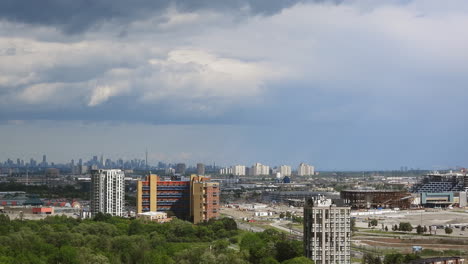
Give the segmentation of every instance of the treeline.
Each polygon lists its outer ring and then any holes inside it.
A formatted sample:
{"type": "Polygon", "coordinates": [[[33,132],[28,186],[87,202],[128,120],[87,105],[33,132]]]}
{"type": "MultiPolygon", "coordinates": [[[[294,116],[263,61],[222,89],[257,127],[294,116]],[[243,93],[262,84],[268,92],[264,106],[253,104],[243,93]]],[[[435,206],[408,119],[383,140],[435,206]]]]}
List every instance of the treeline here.
{"type": "Polygon", "coordinates": [[[385,255],[383,258],[379,256],[376,256],[372,254],[367,253],[363,255],[362,264],[409,264],[414,260],[420,259],[420,256],[415,254],[408,254],[404,255],[400,253],[393,253],[385,255]]]}
{"type": "Polygon", "coordinates": [[[13,191],[11,190],[18,191],[23,191],[28,194],[32,194],[36,195],[40,198],[61,198],[78,199],[89,200],[89,192],[85,192],[79,189],[78,189],[71,185],[57,186],[52,187],[45,185],[27,185],[19,183],[10,182],[8,183],[0,183],[0,192],[13,191]]]}
{"type": "Polygon", "coordinates": [[[144,223],[138,220],[133,220],[103,215],[99,215],[92,220],[82,220],[59,216],[48,217],[42,220],[10,220],[6,215],[0,215],[0,263],[13,264],[26,264],[30,263],[39,264],[53,263],[60,264],[112,264],[173,264],[177,263],[186,264],[244,264],[252,263],[256,264],[279,263],[293,264],[300,263],[313,263],[309,260],[302,258],[302,242],[288,240],[285,235],[277,231],[269,230],[259,233],[243,233],[238,229],[234,220],[227,218],[220,219],[197,225],[177,219],[169,223],[144,223]]]}

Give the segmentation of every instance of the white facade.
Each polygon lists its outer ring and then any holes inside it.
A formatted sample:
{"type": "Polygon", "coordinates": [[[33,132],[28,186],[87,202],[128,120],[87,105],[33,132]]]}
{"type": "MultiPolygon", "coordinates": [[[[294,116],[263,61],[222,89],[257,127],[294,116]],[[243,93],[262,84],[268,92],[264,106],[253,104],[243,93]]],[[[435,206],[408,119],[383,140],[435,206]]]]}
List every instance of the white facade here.
{"type": "Polygon", "coordinates": [[[233,173],[233,168],[231,167],[228,167],[220,169],[219,173],[222,175],[234,174],[233,173]]]}
{"type": "Polygon", "coordinates": [[[333,205],[331,199],[325,199],[322,197],[315,197],[307,200],[304,210],[304,244],[306,256],[311,259],[317,264],[333,264],[337,263],[344,264],[350,264],[351,240],[351,228],[350,207],[337,207],[333,205]]]}
{"type": "Polygon", "coordinates": [[[91,212],[93,216],[100,212],[113,215],[114,216],[124,216],[125,183],[125,175],[123,171],[118,169],[112,169],[110,170],[93,170],[91,176],[91,189],[92,193],[91,202],[91,212]]]}
{"type": "Polygon", "coordinates": [[[315,174],[315,170],[314,166],[309,165],[304,163],[300,163],[299,167],[298,168],[298,175],[301,176],[310,176],[315,174]]]}
{"type": "Polygon", "coordinates": [[[239,176],[245,176],[246,174],[246,167],[242,165],[237,165],[235,166],[234,166],[233,170],[233,174],[239,176]]]}
{"type": "Polygon", "coordinates": [[[279,172],[280,172],[282,176],[291,176],[291,166],[285,165],[281,165],[279,168],[279,172]]]}
{"type": "Polygon", "coordinates": [[[269,166],[261,164],[262,163],[255,163],[252,167],[251,171],[251,175],[254,176],[265,175],[269,175],[269,166]]]}

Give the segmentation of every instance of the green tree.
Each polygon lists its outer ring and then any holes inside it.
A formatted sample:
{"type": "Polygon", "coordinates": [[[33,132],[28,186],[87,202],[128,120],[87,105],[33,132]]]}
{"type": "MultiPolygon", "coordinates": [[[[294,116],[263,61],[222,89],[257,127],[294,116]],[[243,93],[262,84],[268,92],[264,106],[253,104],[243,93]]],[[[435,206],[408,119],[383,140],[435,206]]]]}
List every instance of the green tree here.
{"type": "Polygon", "coordinates": [[[405,259],[403,255],[399,253],[392,253],[394,254],[389,254],[385,255],[383,263],[386,264],[403,264],[405,263],[405,259]]]}
{"type": "Polygon", "coordinates": [[[449,234],[453,233],[453,229],[449,227],[446,227],[445,229],[445,233],[448,234],[449,234]]]}
{"type": "Polygon", "coordinates": [[[248,252],[249,256],[249,261],[254,264],[259,263],[264,258],[271,256],[272,253],[267,246],[267,243],[263,240],[262,240],[258,234],[254,233],[247,233],[242,239],[240,245],[241,250],[245,250],[248,252]]]}
{"type": "Polygon", "coordinates": [[[356,224],[356,220],[357,219],[353,218],[351,220],[351,231],[355,232],[356,230],[357,232],[356,224]]]}
{"type": "Polygon", "coordinates": [[[282,240],[284,241],[280,241],[275,244],[276,254],[276,259],[280,262],[297,257],[301,256],[303,253],[303,245],[301,241],[287,240],[282,240]]]}
{"type": "Polygon", "coordinates": [[[303,256],[299,257],[298,257],[284,261],[282,264],[314,264],[314,261],[303,256]]]}
{"type": "Polygon", "coordinates": [[[370,225],[375,227],[376,226],[378,225],[378,220],[377,219],[373,219],[370,221],[370,225]]]}
{"type": "Polygon", "coordinates": [[[413,229],[412,225],[408,222],[400,222],[399,227],[399,229],[400,231],[411,232],[413,229]]]}
{"type": "Polygon", "coordinates": [[[418,225],[416,229],[417,234],[423,234],[424,230],[424,228],[420,225],[418,225]]]}
{"type": "Polygon", "coordinates": [[[379,256],[375,256],[369,253],[364,253],[363,258],[361,263],[364,264],[381,264],[382,262],[380,257],[379,256]]]}
{"type": "Polygon", "coordinates": [[[128,231],[128,235],[134,235],[143,233],[144,230],[143,227],[142,223],[138,220],[132,220],[129,226],[128,231]]]}

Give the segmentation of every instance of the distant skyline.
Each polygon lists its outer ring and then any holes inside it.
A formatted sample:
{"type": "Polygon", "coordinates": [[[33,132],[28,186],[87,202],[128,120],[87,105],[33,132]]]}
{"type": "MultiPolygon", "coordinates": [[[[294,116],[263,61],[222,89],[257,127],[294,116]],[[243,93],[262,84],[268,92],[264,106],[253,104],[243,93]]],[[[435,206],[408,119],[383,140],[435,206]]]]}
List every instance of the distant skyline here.
{"type": "Polygon", "coordinates": [[[0,160],[47,156],[60,162],[103,154],[112,158],[143,157],[148,148],[150,161],[218,163],[224,165],[261,163],[273,165],[308,163],[322,170],[368,170],[408,168],[434,169],[468,165],[467,131],[468,65],[467,45],[468,2],[463,0],[394,0],[372,1],[362,0],[222,1],[206,0],[140,1],[104,0],[96,2],[77,0],[71,2],[26,0],[0,2],[0,160]]]}

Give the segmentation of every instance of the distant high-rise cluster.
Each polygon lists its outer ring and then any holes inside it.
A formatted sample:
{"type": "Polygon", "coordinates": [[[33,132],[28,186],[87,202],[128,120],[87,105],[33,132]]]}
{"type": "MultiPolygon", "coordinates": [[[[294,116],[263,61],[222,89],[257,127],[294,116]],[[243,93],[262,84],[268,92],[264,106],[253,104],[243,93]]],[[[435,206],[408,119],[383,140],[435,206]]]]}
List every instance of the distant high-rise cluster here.
{"type": "MultiPolygon", "coordinates": [[[[278,167],[270,168],[270,166],[259,163],[256,163],[250,167],[247,167],[243,165],[237,165],[229,167],[222,168],[219,170],[219,174],[224,175],[229,175],[244,176],[248,175],[253,176],[264,176],[271,175],[279,172],[281,176],[290,176],[293,174],[292,167],[288,165],[282,165],[278,167]]],[[[308,165],[304,163],[300,163],[297,173],[299,176],[314,175],[315,171],[314,166],[308,165]]]]}

